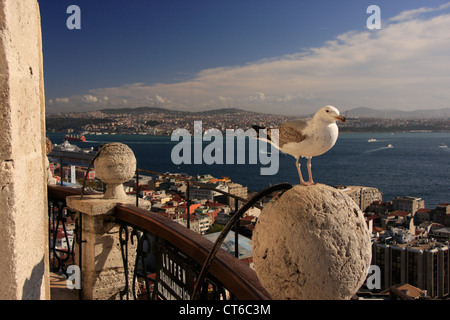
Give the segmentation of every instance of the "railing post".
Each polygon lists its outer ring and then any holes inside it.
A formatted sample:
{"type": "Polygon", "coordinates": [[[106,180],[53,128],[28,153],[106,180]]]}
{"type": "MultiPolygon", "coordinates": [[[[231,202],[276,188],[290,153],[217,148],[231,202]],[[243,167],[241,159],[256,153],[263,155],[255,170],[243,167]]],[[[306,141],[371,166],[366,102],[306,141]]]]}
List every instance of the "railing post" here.
{"type": "Polygon", "coordinates": [[[190,184],[188,180],[187,182],[187,187],[186,198],[187,216],[187,228],[190,229],[190,184]]]}
{"type": "MultiPolygon", "coordinates": [[[[80,200],[80,196],[71,196],[67,198],[68,206],[79,213],[80,231],[82,236],[75,249],[78,253],[77,257],[81,272],[81,287],[83,292],[82,299],[89,300],[95,300],[112,299],[117,298],[117,295],[123,285],[123,267],[120,248],[119,235],[119,226],[114,223],[113,214],[114,208],[117,202],[111,201],[101,201],[100,203],[101,198],[93,196],[86,196],[84,200],[80,200]]],[[[128,203],[134,204],[134,199],[132,196],[128,203]]]]}
{"type": "MultiPolygon", "coordinates": [[[[78,256],[77,254],[78,261],[77,265],[79,266],[80,270],[80,277],[82,280],[82,271],[83,259],[82,261],[83,253],[82,251],[83,245],[86,241],[83,240],[82,229],[83,222],[82,217],[82,215],[79,211],[78,215],[77,228],[77,233],[76,237],[77,241],[75,242],[74,240],[74,249],[75,247],[75,243],[76,243],[78,250],[78,256]]],[[[83,286],[81,286],[79,290],[79,295],[78,295],[80,300],[83,299],[83,286]]]]}
{"type": "Polygon", "coordinates": [[[140,170],[136,169],[136,206],[139,207],[139,171],[140,170]]]}
{"type": "Polygon", "coordinates": [[[63,186],[63,179],[64,181],[63,176],[63,159],[64,158],[60,157],[60,175],[61,179],[60,181],[60,185],[63,186]]]}
{"type": "MultiPolygon", "coordinates": [[[[235,257],[238,258],[239,258],[239,235],[240,219],[237,219],[235,226],[235,257]]],[[[237,199],[235,199],[235,213],[237,213],[239,208],[239,200],[237,199]]]]}

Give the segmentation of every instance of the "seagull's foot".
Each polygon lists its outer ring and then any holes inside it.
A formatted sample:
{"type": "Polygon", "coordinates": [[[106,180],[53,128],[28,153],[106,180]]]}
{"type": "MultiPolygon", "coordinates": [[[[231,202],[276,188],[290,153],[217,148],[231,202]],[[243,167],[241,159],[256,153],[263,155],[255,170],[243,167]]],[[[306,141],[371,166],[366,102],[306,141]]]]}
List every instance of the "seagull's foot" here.
{"type": "Polygon", "coordinates": [[[302,180],[301,185],[307,186],[311,186],[317,184],[313,181],[303,181],[302,180]]]}

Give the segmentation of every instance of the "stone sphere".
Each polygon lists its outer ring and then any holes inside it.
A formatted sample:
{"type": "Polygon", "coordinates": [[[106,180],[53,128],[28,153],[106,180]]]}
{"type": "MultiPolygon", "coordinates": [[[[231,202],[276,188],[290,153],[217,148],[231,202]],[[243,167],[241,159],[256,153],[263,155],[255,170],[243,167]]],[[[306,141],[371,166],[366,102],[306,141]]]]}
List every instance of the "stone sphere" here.
{"type": "Polygon", "coordinates": [[[94,162],[95,171],[98,178],[107,185],[107,189],[105,193],[105,198],[122,198],[126,196],[122,184],[132,179],[134,176],[136,169],[136,159],[134,153],[127,145],[120,143],[109,143],[102,148],[98,157],[94,162]]]}
{"type": "Polygon", "coordinates": [[[300,300],[337,300],[350,299],[361,286],[366,278],[371,261],[371,246],[370,235],[361,210],[351,198],[337,189],[321,184],[310,186],[296,186],[274,199],[263,208],[255,228],[252,243],[255,270],[261,283],[274,299],[281,300],[293,299],[300,300]]]}

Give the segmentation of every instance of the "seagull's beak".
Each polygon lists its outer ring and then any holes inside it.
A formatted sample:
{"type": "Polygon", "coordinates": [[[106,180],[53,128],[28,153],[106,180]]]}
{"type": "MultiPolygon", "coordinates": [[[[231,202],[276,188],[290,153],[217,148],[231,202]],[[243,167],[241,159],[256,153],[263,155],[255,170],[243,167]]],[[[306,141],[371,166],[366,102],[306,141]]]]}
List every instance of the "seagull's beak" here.
{"type": "Polygon", "coordinates": [[[340,115],[334,118],[336,118],[336,119],[344,123],[346,120],[346,118],[344,116],[340,115]]]}

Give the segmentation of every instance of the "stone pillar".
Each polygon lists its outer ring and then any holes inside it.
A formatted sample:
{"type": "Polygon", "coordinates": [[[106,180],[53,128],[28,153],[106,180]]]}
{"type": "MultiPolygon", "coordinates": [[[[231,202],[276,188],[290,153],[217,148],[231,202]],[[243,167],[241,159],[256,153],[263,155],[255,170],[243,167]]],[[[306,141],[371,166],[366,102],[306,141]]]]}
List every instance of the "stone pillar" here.
{"type": "Polygon", "coordinates": [[[50,299],[50,293],[48,267],[48,228],[47,195],[45,165],[45,106],[41,31],[39,6],[36,0],[0,0],[0,284],[0,299],[50,299]]]}
{"type": "MultiPolygon", "coordinates": [[[[123,190],[123,183],[132,179],[136,168],[136,160],[132,151],[124,144],[114,143],[103,146],[98,157],[94,164],[97,175],[108,186],[105,195],[72,196],[67,198],[67,206],[79,212],[82,216],[82,239],[81,284],[84,300],[99,300],[118,299],[120,290],[124,289],[125,283],[124,270],[119,239],[119,226],[114,221],[113,215],[115,206],[120,203],[125,204],[136,204],[135,196],[127,196],[123,190]]],[[[129,247],[129,263],[135,263],[132,255],[136,250],[129,247]]],[[[75,256],[78,260],[79,245],[75,249],[75,256]]],[[[140,204],[149,204],[140,198],[140,204]]],[[[79,265],[79,261],[75,262],[79,265]]]]}
{"type": "MultiPolygon", "coordinates": [[[[81,259],[81,286],[83,294],[82,299],[87,300],[102,300],[119,299],[119,291],[123,289],[125,285],[125,281],[123,264],[119,239],[119,226],[114,221],[113,212],[114,208],[118,203],[131,204],[135,204],[135,200],[133,196],[119,201],[112,199],[104,199],[102,195],[98,196],[90,195],[80,199],[80,196],[72,196],[67,198],[67,205],[72,209],[78,211],[82,216],[82,237],[81,250],[82,254],[81,259]]],[[[80,266],[79,256],[80,244],[76,244],[75,251],[75,263],[80,266]]],[[[133,253],[133,250],[129,249],[129,253],[133,253]]],[[[130,261],[135,260],[131,257],[130,261]]]]}

